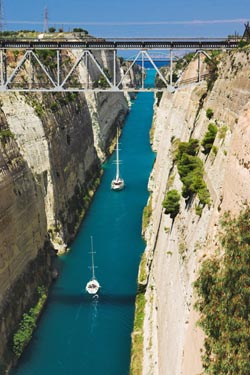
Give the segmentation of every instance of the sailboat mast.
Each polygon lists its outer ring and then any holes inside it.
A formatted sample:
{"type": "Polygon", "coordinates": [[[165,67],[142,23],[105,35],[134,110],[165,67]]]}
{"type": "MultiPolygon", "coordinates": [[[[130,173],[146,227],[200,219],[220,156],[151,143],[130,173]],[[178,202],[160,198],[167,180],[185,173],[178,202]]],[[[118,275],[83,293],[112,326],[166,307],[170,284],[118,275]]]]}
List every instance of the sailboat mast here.
{"type": "Polygon", "coordinates": [[[117,139],[116,154],[116,180],[120,179],[119,178],[119,138],[118,127],[117,129],[117,139]]]}
{"type": "Polygon", "coordinates": [[[91,247],[92,263],[92,279],[95,279],[95,273],[94,268],[95,270],[94,263],[94,258],[93,243],[93,238],[91,235],[91,247]]]}

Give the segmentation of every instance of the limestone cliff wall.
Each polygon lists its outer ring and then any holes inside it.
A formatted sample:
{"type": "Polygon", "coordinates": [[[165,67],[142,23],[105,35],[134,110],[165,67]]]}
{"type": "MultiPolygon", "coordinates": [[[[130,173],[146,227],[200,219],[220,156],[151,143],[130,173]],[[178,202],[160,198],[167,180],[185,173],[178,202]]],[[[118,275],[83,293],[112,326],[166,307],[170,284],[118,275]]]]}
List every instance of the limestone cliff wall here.
{"type": "MultiPolygon", "coordinates": [[[[0,107],[0,319],[0,374],[5,362],[9,362],[11,356],[12,336],[24,311],[34,303],[36,298],[36,290],[39,285],[49,286],[51,279],[51,256],[55,251],[64,251],[68,243],[72,241],[95,188],[101,172],[101,162],[109,153],[109,148],[116,131],[116,126],[121,126],[128,111],[127,101],[121,93],[98,94],[85,96],[81,93],[51,94],[23,94],[9,93],[0,95],[0,107]]],[[[107,53],[101,57],[107,65],[111,59],[107,53]]],[[[99,72],[92,71],[90,75],[91,80],[97,79],[99,72]]],[[[83,71],[78,71],[79,76],[87,74],[83,71]]]]}
{"type": "Polygon", "coordinates": [[[146,240],[147,272],[146,303],[144,325],[144,342],[143,375],[199,375],[202,371],[201,361],[202,333],[196,326],[197,315],[193,308],[195,298],[192,285],[202,261],[214,251],[218,238],[219,220],[225,211],[230,210],[234,213],[238,213],[245,203],[250,201],[250,174],[249,170],[250,154],[249,150],[250,88],[250,50],[224,53],[219,66],[219,75],[211,91],[208,92],[206,83],[181,89],[173,94],[164,94],[159,106],[155,111],[154,125],[155,129],[153,146],[157,153],[156,161],[149,182],[152,204],[152,217],[145,234],[146,240]],[[210,122],[216,122],[219,129],[214,143],[215,151],[206,156],[200,152],[199,156],[204,161],[205,179],[211,198],[211,206],[205,206],[200,217],[195,214],[195,206],[198,202],[197,197],[188,208],[182,198],[180,211],[173,223],[168,214],[164,214],[162,203],[166,190],[174,188],[181,191],[182,185],[179,179],[178,172],[173,160],[176,138],[186,142],[190,137],[202,139],[210,122]],[[210,121],[206,116],[206,108],[211,108],[215,113],[210,121]]]}

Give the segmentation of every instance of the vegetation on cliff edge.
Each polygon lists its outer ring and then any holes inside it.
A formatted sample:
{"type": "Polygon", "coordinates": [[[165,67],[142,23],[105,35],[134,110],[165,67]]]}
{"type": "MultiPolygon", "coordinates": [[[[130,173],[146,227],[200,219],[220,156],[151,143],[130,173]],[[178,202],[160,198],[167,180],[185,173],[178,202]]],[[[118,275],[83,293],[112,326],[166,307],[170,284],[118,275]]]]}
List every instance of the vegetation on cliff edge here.
{"type": "Polygon", "coordinates": [[[47,294],[44,287],[38,287],[37,291],[39,296],[38,302],[34,307],[30,309],[28,313],[24,313],[21,322],[20,322],[18,331],[14,334],[13,341],[13,351],[18,359],[20,357],[24,349],[32,338],[32,334],[36,326],[36,323],[38,318],[47,298],[47,294]]]}
{"type": "Polygon", "coordinates": [[[220,237],[220,241],[222,249],[222,256],[209,259],[204,262],[194,286],[198,295],[198,299],[195,306],[200,313],[200,317],[199,324],[202,328],[206,336],[204,345],[205,349],[202,359],[204,368],[206,374],[215,375],[250,375],[250,327],[249,323],[250,317],[250,207],[248,207],[236,218],[232,218],[230,214],[226,214],[221,223],[223,231],[220,237]]]}
{"type": "Polygon", "coordinates": [[[197,194],[201,205],[205,205],[210,203],[210,195],[203,178],[204,170],[202,161],[197,155],[199,148],[199,141],[196,139],[190,139],[190,142],[180,142],[177,153],[177,166],[181,181],[183,182],[182,194],[185,199],[191,199],[196,194],[197,194]]]}
{"type": "Polygon", "coordinates": [[[138,293],[136,297],[135,310],[134,329],[132,335],[132,343],[131,358],[130,375],[142,375],[143,351],[143,334],[144,312],[146,300],[145,299],[144,291],[142,292],[138,291],[138,293]]]}

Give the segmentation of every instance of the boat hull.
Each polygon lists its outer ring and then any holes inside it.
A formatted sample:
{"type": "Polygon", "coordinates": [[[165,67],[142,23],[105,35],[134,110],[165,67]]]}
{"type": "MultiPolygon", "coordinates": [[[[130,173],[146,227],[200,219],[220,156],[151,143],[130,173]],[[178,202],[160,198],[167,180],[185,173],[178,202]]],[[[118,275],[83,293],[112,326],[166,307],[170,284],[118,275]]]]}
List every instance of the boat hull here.
{"type": "Polygon", "coordinates": [[[125,185],[124,180],[119,178],[118,180],[114,179],[113,181],[112,179],[111,185],[111,189],[117,191],[119,191],[123,189],[125,185]]]}
{"type": "Polygon", "coordinates": [[[92,280],[91,280],[87,283],[86,288],[85,288],[88,293],[93,295],[97,293],[100,287],[100,285],[98,281],[94,279],[92,280]]]}

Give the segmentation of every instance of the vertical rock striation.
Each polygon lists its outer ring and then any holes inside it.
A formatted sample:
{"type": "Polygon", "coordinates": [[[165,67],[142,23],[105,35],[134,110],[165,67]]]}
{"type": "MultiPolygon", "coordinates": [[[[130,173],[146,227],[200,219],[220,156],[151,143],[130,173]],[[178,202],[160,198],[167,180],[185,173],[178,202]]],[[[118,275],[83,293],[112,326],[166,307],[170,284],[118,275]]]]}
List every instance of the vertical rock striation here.
{"type": "MultiPolygon", "coordinates": [[[[109,148],[118,126],[122,126],[128,110],[127,101],[121,93],[104,93],[85,96],[81,93],[29,94],[1,94],[0,123],[0,374],[12,358],[12,337],[24,312],[37,302],[37,287],[43,285],[48,288],[52,278],[52,267],[51,256],[66,250],[68,244],[72,241],[97,185],[101,174],[101,163],[109,153],[109,148]]],[[[100,56],[108,66],[111,60],[107,52],[100,56]]],[[[92,71],[89,79],[96,80],[98,72],[92,71]]],[[[86,76],[86,71],[78,71],[79,75],[86,76]]]]}
{"type": "Polygon", "coordinates": [[[147,259],[146,265],[147,275],[146,301],[143,338],[144,342],[143,367],[143,375],[183,375],[198,374],[202,373],[201,353],[203,334],[196,325],[198,317],[193,308],[195,298],[192,285],[197,276],[197,271],[205,258],[213,253],[218,242],[219,220],[225,211],[230,210],[235,214],[239,212],[243,205],[250,202],[250,174],[249,131],[250,79],[249,50],[224,53],[220,58],[218,76],[211,91],[208,92],[206,82],[198,86],[181,89],[173,94],[163,94],[159,107],[155,111],[154,125],[155,129],[153,146],[158,153],[149,183],[151,192],[152,212],[151,220],[145,234],[147,245],[145,252],[147,259]],[[207,156],[200,151],[198,156],[203,160],[205,173],[204,178],[210,194],[211,203],[203,208],[201,215],[197,215],[195,207],[200,203],[197,196],[187,205],[182,197],[180,212],[173,221],[163,210],[162,202],[167,190],[176,189],[181,192],[182,187],[175,161],[176,147],[179,141],[188,141],[191,137],[202,140],[210,122],[216,123],[218,129],[213,148],[207,156]],[[206,115],[207,108],[213,109],[213,118],[209,120],[206,115]]]}

